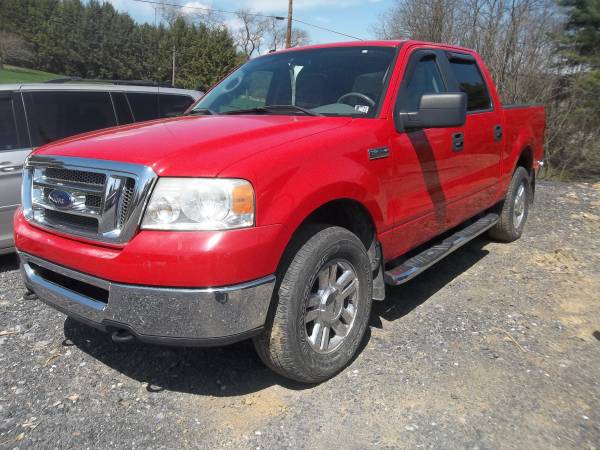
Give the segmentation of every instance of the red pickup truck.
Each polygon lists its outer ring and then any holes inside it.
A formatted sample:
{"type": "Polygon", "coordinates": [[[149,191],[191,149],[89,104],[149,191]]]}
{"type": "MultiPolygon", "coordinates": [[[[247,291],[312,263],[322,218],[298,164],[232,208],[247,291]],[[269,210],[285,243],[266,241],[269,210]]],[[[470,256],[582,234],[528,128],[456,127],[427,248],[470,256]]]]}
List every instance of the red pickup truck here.
{"type": "Polygon", "coordinates": [[[172,345],[221,345],[252,337],[262,361],[284,376],[305,382],[321,382],[343,369],[356,353],[368,323],[372,301],[385,299],[385,284],[401,285],[473,238],[487,231],[495,239],[512,242],[522,234],[543,156],[544,116],[543,107],[502,105],[486,67],[478,55],[469,49],[412,41],[378,41],[304,47],[261,56],[240,67],[199,100],[183,117],[120,127],[71,138],[39,148],[25,163],[22,206],[14,218],[15,240],[26,286],[35,296],[68,315],[110,333],[115,341],[137,340],[172,345]]]}

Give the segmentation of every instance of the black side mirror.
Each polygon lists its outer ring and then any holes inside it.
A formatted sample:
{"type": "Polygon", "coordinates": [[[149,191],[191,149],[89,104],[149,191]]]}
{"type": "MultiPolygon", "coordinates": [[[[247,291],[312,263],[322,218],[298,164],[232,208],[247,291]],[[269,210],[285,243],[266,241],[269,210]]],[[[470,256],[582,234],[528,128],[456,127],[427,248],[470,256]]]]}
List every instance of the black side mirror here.
{"type": "Polygon", "coordinates": [[[409,113],[401,112],[398,115],[399,129],[409,130],[411,129],[434,128],[456,127],[464,125],[466,121],[467,105],[467,97],[464,92],[454,93],[426,94],[421,97],[418,111],[409,113]]]}

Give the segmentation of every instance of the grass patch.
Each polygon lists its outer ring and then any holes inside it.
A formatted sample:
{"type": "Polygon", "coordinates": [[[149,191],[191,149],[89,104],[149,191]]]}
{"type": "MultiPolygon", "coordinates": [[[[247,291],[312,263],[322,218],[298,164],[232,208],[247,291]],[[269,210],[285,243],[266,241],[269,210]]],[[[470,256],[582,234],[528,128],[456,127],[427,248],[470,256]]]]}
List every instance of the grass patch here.
{"type": "Polygon", "coordinates": [[[3,70],[0,70],[0,84],[25,83],[34,83],[43,82],[54,79],[62,78],[62,76],[56,74],[13,66],[5,65],[3,70]]]}

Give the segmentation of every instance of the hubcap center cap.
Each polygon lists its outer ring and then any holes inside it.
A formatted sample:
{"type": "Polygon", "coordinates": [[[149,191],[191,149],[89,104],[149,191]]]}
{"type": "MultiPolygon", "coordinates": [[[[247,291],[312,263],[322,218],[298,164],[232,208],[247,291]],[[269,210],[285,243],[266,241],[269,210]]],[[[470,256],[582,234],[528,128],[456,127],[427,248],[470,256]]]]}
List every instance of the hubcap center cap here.
{"type": "Polygon", "coordinates": [[[328,322],[332,322],[338,319],[341,314],[341,305],[338,300],[339,294],[337,290],[333,288],[327,291],[323,295],[322,308],[324,321],[328,322]]]}

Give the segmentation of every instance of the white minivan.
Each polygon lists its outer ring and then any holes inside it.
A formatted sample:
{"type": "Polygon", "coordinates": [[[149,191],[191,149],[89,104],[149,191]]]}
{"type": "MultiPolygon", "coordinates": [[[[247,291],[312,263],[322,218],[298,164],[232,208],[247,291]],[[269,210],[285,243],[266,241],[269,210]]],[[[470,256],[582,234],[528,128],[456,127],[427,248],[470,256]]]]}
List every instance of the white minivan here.
{"type": "Polygon", "coordinates": [[[20,203],[21,175],[24,161],[33,148],[65,137],[109,127],[143,121],[180,115],[188,109],[203,94],[197,91],[151,86],[131,85],[127,83],[116,84],[96,83],[49,83],[36,84],[0,84],[0,254],[13,252],[12,217],[20,203]]]}

